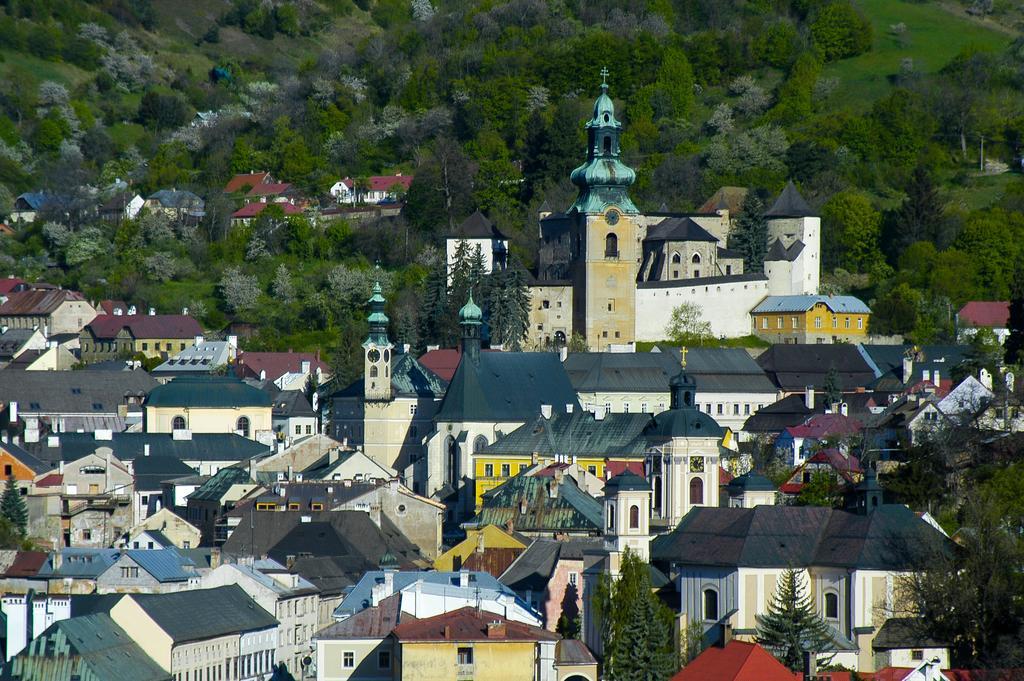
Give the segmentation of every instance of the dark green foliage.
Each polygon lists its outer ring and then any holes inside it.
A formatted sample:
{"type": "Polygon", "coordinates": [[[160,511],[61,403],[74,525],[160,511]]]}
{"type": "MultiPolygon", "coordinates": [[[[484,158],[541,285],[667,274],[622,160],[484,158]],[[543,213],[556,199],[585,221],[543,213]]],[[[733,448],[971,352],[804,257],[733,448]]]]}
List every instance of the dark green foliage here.
{"type": "Polygon", "coordinates": [[[842,394],[843,390],[842,381],[838,371],[833,363],[830,366],[825,378],[823,389],[826,408],[832,407],[842,401],[842,394]]]}
{"type": "Polygon", "coordinates": [[[888,216],[883,241],[887,252],[892,256],[904,252],[909,245],[921,241],[938,242],[943,221],[943,203],[930,173],[926,167],[917,165],[903,188],[906,194],[906,198],[897,210],[888,216]]]}
{"type": "Polygon", "coordinates": [[[752,190],[747,193],[743,202],[741,215],[737,218],[735,227],[729,235],[728,247],[739,252],[743,255],[745,272],[757,272],[762,271],[767,250],[768,230],[767,221],[764,215],[766,208],[764,203],[756,191],[752,190]]]}
{"type": "Polygon", "coordinates": [[[1012,297],[1010,301],[1008,327],[1010,332],[1004,344],[1005,353],[1004,358],[1006,363],[1012,365],[1024,365],[1024,267],[1018,266],[1015,275],[1012,297]]]}
{"type": "Polygon", "coordinates": [[[863,54],[871,48],[873,33],[871,23],[848,0],[833,0],[819,11],[811,26],[811,31],[814,47],[819,50],[827,62],[863,54]]]}
{"type": "Polygon", "coordinates": [[[26,533],[28,518],[27,507],[13,475],[8,478],[0,503],[0,513],[18,532],[22,537],[26,533]]]}
{"type": "Polygon", "coordinates": [[[802,668],[804,652],[810,651],[815,653],[827,650],[832,646],[828,626],[816,613],[814,607],[797,571],[790,569],[783,572],[765,614],[757,616],[757,642],[768,650],[787,667],[794,670],[802,668]]]}
{"type": "Polygon", "coordinates": [[[519,263],[513,262],[505,269],[499,269],[490,275],[488,305],[491,342],[515,350],[521,350],[529,325],[529,316],[530,294],[526,282],[525,272],[519,263]]]}
{"type": "Polygon", "coordinates": [[[817,470],[812,475],[810,481],[804,484],[796,500],[796,506],[807,506],[836,507],[842,498],[840,487],[833,472],[825,470],[817,470]]]}
{"type": "Polygon", "coordinates": [[[598,588],[595,606],[602,633],[605,674],[610,681],[664,681],[678,669],[678,657],[672,631],[672,614],[651,591],[649,566],[635,554],[628,550],[622,555],[619,578],[613,582],[604,573],[598,588]]]}
{"type": "Polygon", "coordinates": [[[189,119],[188,105],[176,94],[165,94],[151,90],[144,94],[140,103],[138,114],[139,122],[145,125],[151,125],[159,129],[179,127],[189,119]]]}

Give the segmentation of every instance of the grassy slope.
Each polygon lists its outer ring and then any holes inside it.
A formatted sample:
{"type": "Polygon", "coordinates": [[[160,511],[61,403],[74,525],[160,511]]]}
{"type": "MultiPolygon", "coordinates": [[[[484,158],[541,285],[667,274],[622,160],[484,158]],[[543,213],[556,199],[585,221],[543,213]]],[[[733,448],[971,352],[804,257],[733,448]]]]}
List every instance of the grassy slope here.
{"type": "Polygon", "coordinates": [[[857,109],[869,107],[872,101],[884,95],[889,86],[888,77],[899,73],[901,59],[906,57],[913,58],[916,70],[924,72],[936,72],[962,49],[971,44],[998,49],[1005,47],[1012,39],[1012,33],[993,30],[934,3],[914,3],[903,0],[858,0],[857,4],[871,20],[874,27],[874,48],[870,53],[829,65],[825,71],[825,75],[838,77],[840,84],[836,95],[840,104],[847,104],[857,109]],[[902,42],[890,32],[889,26],[903,22],[907,26],[902,42]]]}

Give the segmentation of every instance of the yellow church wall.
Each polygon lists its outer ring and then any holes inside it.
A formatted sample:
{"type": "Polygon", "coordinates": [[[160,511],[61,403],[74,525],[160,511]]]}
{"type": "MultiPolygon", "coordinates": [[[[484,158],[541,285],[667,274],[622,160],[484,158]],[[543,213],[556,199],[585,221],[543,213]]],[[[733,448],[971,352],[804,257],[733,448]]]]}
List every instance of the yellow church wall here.
{"type": "MultiPolygon", "coordinates": [[[[476,500],[475,508],[479,510],[482,506],[482,497],[484,493],[501,485],[511,477],[530,467],[532,463],[532,456],[522,456],[506,455],[501,457],[474,456],[473,464],[476,500]]],[[[584,457],[576,457],[575,463],[588,472],[602,479],[604,478],[606,461],[604,457],[584,457]]],[[[551,457],[544,457],[539,460],[540,463],[554,463],[555,459],[551,457]]]]}
{"type": "Polygon", "coordinates": [[[481,528],[470,528],[466,531],[467,537],[437,558],[434,563],[435,570],[442,571],[453,571],[459,569],[476,550],[482,534],[483,548],[527,548],[524,543],[495,525],[486,525],[481,528]]]}
{"type": "Polygon", "coordinates": [[[591,351],[605,351],[610,344],[630,343],[635,339],[635,283],[638,266],[637,228],[631,216],[621,214],[615,225],[609,225],[605,215],[591,216],[586,217],[585,290],[585,324],[584,335],[591,351]],[[606,255],[606,239],[611,233],[615,235],[618,249],[616,254],[606,255]]]}
{"type": "Polygon", "coordinates": [[[271,431],[272,427],[271,407],[208,408],[160,407],[147,406],[145,416],[146,433],[171,433],[174,416],[181,416],[185,419],[186,429],[194,433],[235,433],[238,419],[244,416],[250,420],[249,439],[255,439],[258,433],[271,431]]]}
{"type": "Polygon", "coordinates": [[[530,642],[504,641],[446,642],[431,641],[420,643],[401,642],[401,677],[402,681],[432,681],[436,679],[466,679],[514,681],[533,681],[535,672],[536,643],[530,642]],[[459,665],[458,648],[472,648],[473,665],[459,665]]]}

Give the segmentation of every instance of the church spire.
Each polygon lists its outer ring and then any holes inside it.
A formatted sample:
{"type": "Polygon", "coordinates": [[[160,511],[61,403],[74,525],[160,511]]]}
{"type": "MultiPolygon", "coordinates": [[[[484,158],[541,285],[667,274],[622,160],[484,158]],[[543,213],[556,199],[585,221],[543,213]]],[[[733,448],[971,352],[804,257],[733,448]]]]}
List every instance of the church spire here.
{"type": "Polygon", "coordinates": [[[695,408],[695,402],[696,384],[693,378],[688,375],[686,371],[688,349],[684,345],[680,350],[681,361],[680,362],[680,372],[670,380],[670,409],[695,408]]]}
{"type": "Polygon", "coordinates": [[[370,313],[367,319],[370,327],[368,338],[364,343],[364,346],[372,343],[378,346],[384,346],[389,344],[389,340],[387,334],[387,327],[389,323],[389,319],[385,312],[385,305],[386,301],[382,294],[382,289],[379,282],[375,282],[372,295],[367,302],[370,307],[370,313]]]}
{"type": "Polygon", "coordinates": [[[478,362],[481,345],[481,338],[480,334],[483,314],[481,308],[474,303],[471,290],[470,289],[467,303],[459,310],[459,322],[462,329],[462,351],[465,357],[474,362],[478,362]]]}
{"type": "Polygon", "coordinates": [[[580,193],[573,206],[580,213],[604,213],[608,207],[614,206],[624,213],[637,214],[639,211],[628,196],[628,188],[635,180],[635,172],[619,160],[622,125],[616,118],[614,102],[608,94],[609,86],[607,80],[609,73],[606,67],[601,69],[601,93],[595,100],[592,118],[586,125],[588,136],[587,161],[571,173],[571,181],[580,188],[580,193]]]}

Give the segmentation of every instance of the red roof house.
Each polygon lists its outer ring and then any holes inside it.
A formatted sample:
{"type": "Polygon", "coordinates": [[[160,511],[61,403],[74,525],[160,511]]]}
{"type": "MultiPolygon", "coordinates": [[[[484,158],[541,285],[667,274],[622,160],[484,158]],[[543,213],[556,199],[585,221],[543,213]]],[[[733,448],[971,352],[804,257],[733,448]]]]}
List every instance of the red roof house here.
{"type": "Polygon", "coordinates": [[[763,648],[757,644],[731,640],[724,647],[714,646],[708,648],[672,677],[670,681],[802,681],[803,674],[792,672],[763,648]]]}
{"type": "Polygon", "coordinates": [[[1007,328],[1009,315],[1009,301],[969,301],[957,312],[957,319],[961,326],[997,328],[1007,328]]]}
{"type": "Polygon", "coordinates": [[[269,202],[256,201],[247,204],[232,214],[231,219],[234,220],[245,221],[253,219],[257,217],[266,209],[270,206],[276,206],[280,208],[286,216],[302,214],[302,209],[290,203],[284,202],[269,202]]]}
{"type": "Polygon", "coordinates": [[[17,277],[10,276],[0,280],[0,295],[6,295],[14,291],[19,291],[28,288],[27,282],[17,277]]]}
{"type": "Polygon", "coordinates": [[[91,334],[93,341],[113,339],[125,328],[134,339],[186,339],[191,340],[204,333],[201,327],[193,317],[186,315],[99,315],[84,329],[91,334]]]}
{"type": "Polygon", "coordinates": [[[235,373],[240,378],[275,381],[285,374],[292,373],[303,373],[303,362],[309,362],[309,372],[320,371],[324,377],[330,376],[330,367],[320,359],[319,353],[301,352],[292,352],[239,352],[235,366],[235,373]]]}
{"type": "MultiPolygon", "coordinates": [[[[457,348],[445,348],[439,349],[431,350],[423,354],[419,359],[420,364],[427,368],[440,378],[447,382],[451,381],[459,364],[461,356],[461,350],[457,348]]],[[[487,349],[483,349],[484,352],[491,352],[497,350],[487,349]]]]}
{"type": "Polygon", "coordinates": [[[821,470],[833,472],[840,484],[855,484],[860,481],[863,473],[862,465],[856,456],[845,454],[834,447],[817,452],[796,468],[787,482],[780,487],[780,492],[790,495],[799,495],[805,484],[809,482],[813,473],[821,470]]]}
{"type": "Polygon", "coordinates": [[[263,184],[274,183],[274,179],[269,172],[254,172],[246,174],[240,174],[236,175],[230,179],[224,188],[224,193],[233,193],[241,191],[247,187],[251,188],[263,184]]]}
{"type": "Polygon", "coordinates": [[[473,607],[466,607],[432,617],[420,619],[408,619],[393,629],[392,634],[400,642],[443,642],[447,641],[468,642],[492,642],[499,641],[514,642],[557,641],[561,639],[559,635],[541,628],[511,620],[492,612],[479,611],[473,607]]]}

